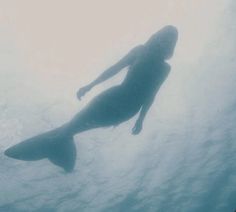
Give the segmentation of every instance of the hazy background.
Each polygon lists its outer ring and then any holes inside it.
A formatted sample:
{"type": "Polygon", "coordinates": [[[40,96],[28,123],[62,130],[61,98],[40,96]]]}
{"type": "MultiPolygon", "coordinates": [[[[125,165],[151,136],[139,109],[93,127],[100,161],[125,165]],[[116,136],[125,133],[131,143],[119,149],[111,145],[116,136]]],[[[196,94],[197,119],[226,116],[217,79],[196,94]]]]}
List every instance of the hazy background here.
{"type": "Polygon", "coordinates": [[[39,1],[21,0],[0,0],[0,151],[0,211],[8,212],[35,211],[39,212],[66,211],[88,211],[127,212],[132,211],[189,212],[234,211],[236,207],[236,172],[235,161],[236,157],[235,130],[236,107],[235,86],[236,80],[234,56],[236,52],[235,46],[236,29],[235,18],[236,2],[232,0],[161,0],[83,1],[43,0],[39,1]],[[24,139],[57,126],[67,121],[101,90],[121,81],[125,72],[94,89],[81,102],[77,101],[75,94],[78,89],[95,78],[105,69],[122,57],[133,47],[143,43],[154,33],[166,24],[175,25],[179,31],[179,39],[174,56],[169,62],[172,67],[172,71],[159,93],[145,121],[143,132],[136,137],[130,134],[135,118],[115,128],[93,130],[76,136],[78,153],[77,164],[73,173],[67,175],[46,160],[35,162],[24,162],[6,158],[2,153],[8,147],[24,139]]]}

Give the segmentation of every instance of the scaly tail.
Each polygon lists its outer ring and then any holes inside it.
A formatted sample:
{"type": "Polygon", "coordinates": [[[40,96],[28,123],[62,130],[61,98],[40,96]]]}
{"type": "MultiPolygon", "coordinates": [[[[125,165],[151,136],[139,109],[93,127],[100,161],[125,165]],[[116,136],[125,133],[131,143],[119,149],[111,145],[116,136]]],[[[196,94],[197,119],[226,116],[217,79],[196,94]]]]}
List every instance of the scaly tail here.
{"type": "Polygon", "coordinates": [[[47,158],[54,164],[63,168],[67,172],[71,172],[75,166],[76,154],[76,148],[72,136],[65,136],[62,129],[58,127],[58,129],[50,131],[46,133],[33,137],[11,147],[4,152],[8,157],[10,157],[21,160],[30,161],[38,160],[42,159],[47,158]]]}

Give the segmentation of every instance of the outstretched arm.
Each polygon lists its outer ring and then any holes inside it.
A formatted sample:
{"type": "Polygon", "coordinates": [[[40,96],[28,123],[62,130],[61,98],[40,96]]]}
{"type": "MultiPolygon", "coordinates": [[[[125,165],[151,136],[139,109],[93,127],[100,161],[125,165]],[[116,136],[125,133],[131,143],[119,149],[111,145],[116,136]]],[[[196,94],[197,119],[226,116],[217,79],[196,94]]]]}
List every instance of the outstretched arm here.
{"type": "Polygon", "coordinates": [[[122,70],[124,68],[127,66],[131,65],[134,62],[142,48],[142,46],[141,45],[132,49],[128,54],[115,64],[106,70],[97,78],[92,82],[86,86],[82,87],[77,93],[77,96],[79,100],[82,96],[83,96],[90,90],[95,86],[112,77],[122,70]]]}

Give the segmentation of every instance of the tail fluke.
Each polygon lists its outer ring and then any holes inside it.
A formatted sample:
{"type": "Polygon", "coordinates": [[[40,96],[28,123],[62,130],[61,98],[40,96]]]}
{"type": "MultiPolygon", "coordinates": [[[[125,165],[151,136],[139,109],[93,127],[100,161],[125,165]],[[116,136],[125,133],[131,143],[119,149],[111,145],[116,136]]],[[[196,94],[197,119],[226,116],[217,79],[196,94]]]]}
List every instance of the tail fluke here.
{"type": "Polygon", "coordinates": [[[76,148],[73,139],[73,137],[69,136],[65,136],[57,130],[54,130],[49,132],[33,137],[11,147],[4,152],[5,155],[12,158],[20,160],[31,161],[47,158],[54,164],[63,168],[67,172],[71,172],[75,166],[76,154],[76,148]]]}
{"type": "Polygon", "coordinates": [[[63,168],[66,172],[70,172],[73,171],[75,165],[76,157],[76,148],[74,143],[73,138],[71,138],[67,140],[55,145],[53,148],[51,148],[50,152],[47,157],[52,163],[63,168]]]}

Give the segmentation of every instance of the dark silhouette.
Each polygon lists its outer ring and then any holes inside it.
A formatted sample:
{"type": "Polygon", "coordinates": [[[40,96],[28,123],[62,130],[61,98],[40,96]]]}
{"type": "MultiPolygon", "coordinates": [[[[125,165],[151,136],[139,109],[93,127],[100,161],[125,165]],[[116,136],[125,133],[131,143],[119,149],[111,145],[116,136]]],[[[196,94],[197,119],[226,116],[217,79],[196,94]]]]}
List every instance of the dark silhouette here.
{"type": "Polygon", "coordinates": [[[140,45],[131,50],[126,56],[105,71],[94,81],[88,85],[81,88],[77,93],[79,100],[83,96],[96,85],[110,78],[119,72],[125,67],[129,67],[127,74],[124,80],[120,85],[112,87],[97,96],[69,122],[56,129],[26,140],[6,150],[5,154],[10,157],[22,160],[37,160],[47,158],[52,162],[68,171],[72,171],[75,165],[76,151],[73,140],[73,136],[78,133],[95,128],[117,125],[128,120],[139,112],[139,116],[132,130],[133,135],[140,133],[142,129],[143,121],[148,111],[154,100],[156,94],[162,84],[169,74],[170,69],[170,65],[164,61],[172,57],[177,40],[178,34],[177,29],[172,26],[166,26],[151,37],[144,45],[140,45]]]}

